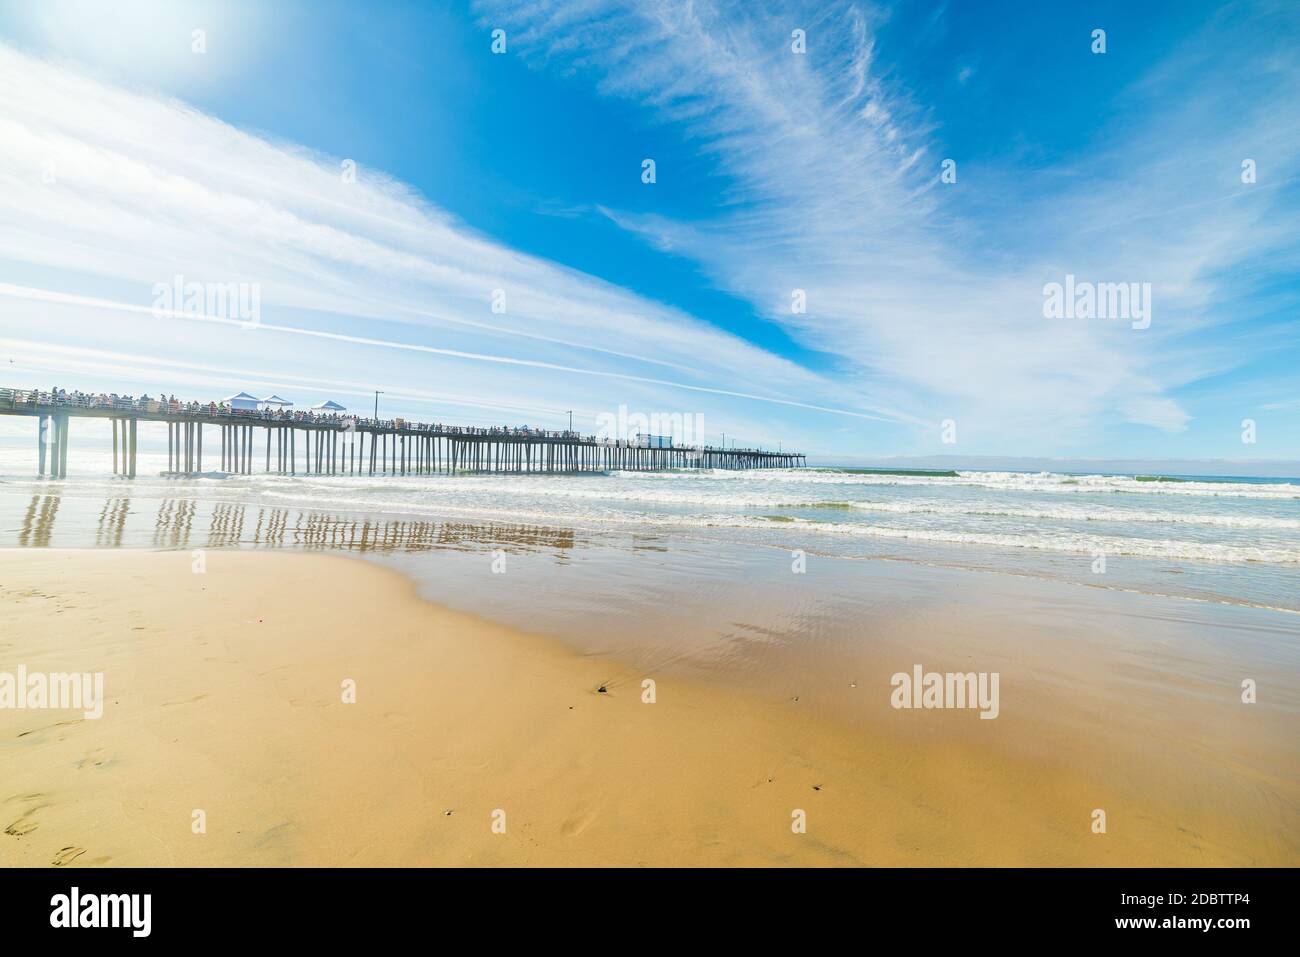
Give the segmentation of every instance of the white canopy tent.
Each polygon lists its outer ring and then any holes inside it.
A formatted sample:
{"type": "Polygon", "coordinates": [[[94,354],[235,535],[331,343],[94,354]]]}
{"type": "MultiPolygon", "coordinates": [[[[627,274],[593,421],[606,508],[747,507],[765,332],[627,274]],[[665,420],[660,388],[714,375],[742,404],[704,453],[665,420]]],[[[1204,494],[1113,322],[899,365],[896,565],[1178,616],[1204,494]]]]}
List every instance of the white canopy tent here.
{"type": "Polygon", "coordinates": [[[222,400],[225,404],[238,411],[258,411],[259,400],[246,392],[240,392],[222,400]]]}
{"type": "Polygon", "coordinates": [[[346,411],[346,407],[332,400],[326,400],[311,407],[315,411],[338,412],[346,411]]]}
{"type": "Polygon", "coordinates": [[[293,403],[274,394],[261,398],[260,403],[263,408],[280,411],[292,407],[293,403]]]}

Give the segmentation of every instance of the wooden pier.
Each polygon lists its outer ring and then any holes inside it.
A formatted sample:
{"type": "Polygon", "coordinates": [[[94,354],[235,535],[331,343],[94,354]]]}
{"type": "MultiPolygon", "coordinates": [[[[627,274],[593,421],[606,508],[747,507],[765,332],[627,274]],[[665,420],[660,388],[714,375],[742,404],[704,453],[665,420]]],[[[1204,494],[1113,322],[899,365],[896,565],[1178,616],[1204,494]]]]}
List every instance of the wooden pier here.
{"type": "Polygon", "coordinates": [[[219,444],[209,442],[209,470],[232,474],[264,473],[287,475],[419,475],[465,473],[565,473],[680,469],[764,469],[806,466],[804,455],[755,449],[665,448],[563,432],[525,429],[464,427],[337,415],[235,410],[215,405],[115,398],[78,393],[70,396],[0,388],[0,415],[28,416],[38,419],[38,475],[64,479],[67,472],[69,422],[72,418],[108,420],[112,428],[113,473],[133,479],[137,473],[138,424],[142,421],[167,424],[169,475],[185,476],[204,472],[204,425],[215,428],[219,444]]]}

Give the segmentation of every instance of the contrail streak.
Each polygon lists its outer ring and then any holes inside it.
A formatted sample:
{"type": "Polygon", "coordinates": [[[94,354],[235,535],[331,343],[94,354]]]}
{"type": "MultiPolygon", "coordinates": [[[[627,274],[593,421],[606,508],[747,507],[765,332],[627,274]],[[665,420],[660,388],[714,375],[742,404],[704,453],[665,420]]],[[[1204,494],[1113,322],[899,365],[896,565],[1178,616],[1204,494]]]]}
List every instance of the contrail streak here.
{"type": "Polygon", "coordinates": [[[268,331],[368,346],[417,352],[475,361],[543,369],[574,374],[630,381],[787,406],[825,413],[878,421],[901,421],[900,419],[802,402],[795,400],[690,384],[631,374],[569,366],[536,360],[479,353],[260,322],[254,325],[241,320],[199,313],[160,309],[15,285],[0,283],[0,294],[16,298],[116,310],[163,319],[170,318],[268,331]]]}

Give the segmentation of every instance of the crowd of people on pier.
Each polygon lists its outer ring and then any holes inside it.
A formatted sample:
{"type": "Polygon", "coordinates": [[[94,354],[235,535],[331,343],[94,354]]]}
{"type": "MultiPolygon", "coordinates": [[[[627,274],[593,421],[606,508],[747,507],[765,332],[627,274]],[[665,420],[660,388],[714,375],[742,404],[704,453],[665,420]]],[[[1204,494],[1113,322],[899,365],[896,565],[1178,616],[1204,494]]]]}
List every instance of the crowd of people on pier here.
{"type": "MultiPolygon", "coordinates": [[[[294,410],[268,404],[256,409],[238,409],[223,401],[200,402],[179,400],[173,395],[161,394],[155,398],[145,394],[138,397],[113,393],[92,393],[62,390],[56,386],[48,392],[36,390],[0,390],[0,401],[7,397],[14,406],[67,407],[153,413],[219,416],[307,426],[331,425],[343,428],[368,428],[469,437],[508,437],[564,439],[587,443],[623,445],[638,445],[627,441],[607,442],[569,430],[543,430],[527,427],[475,427],[413,422],[399,418],[386,420],[342,414],[336,411],[294,410]]],[[[758,451],[731,449],[740,452],[758,451]]]]}
{"type": "Polygon", "coordinates": [[[146,393],[138,397],[113,393],[90,393],[60,389],[56,386],[48,392],[36,390],[14,390],[10,398],[15,405],[67,407],[135,412],[222,416],[292,424],[391,429],[452,435],[548,438],[560,438],[581,441],[595,441],[590,437],[583,439],[577,432],[540,430],[528,427],[476,427],[414,422],[398,418],[386,420],[345,414],[333,411],[295,410],[267,405],[257,409],[237,409],[223,401],[198,402],[178,400],[174,394],[152,397],[146,393]]]}

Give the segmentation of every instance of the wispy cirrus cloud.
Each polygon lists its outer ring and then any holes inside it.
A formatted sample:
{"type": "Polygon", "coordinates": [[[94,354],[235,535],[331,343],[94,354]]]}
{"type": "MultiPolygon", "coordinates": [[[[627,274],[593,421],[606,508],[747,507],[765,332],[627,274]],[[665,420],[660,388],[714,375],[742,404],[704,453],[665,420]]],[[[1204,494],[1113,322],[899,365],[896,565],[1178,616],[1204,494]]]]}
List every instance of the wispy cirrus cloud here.
{"type": "Polygon", "coordinates": [[[953,416],[977,444],[1054,448],[1119,422],[1178,432],[1191,420],[1181,389],[1250,361],[1266,334],[1238,344],[1206,336],[1241,316],[1240,297],[1284,273],[1297,254],[1294,191],[1300,132],[1278,118],[1300,94],[1300,71],[1285,44],[1297,34],[1294,9],[1269,4],[1226,10],[1108,105],[1089,153],[1042,169],[1009,154],[1004,162],[960,163],[957,184],[942,184],[932,112],[912,97],[879,48],[879,28],[889,11],[869,4],[763,6],[666,0],[513,3],[482,0],[482,22],[509,28],[514,49],[537,68],[573,74],[610,96],[636,102],[683,131],[731,185],[711,216],[687,222],[644,212],[603,209],[602,214],[660,250],[699,261],[722,288],[747,299],[810,347],[840,356],[848,388],[934,425],[953,416]],[[1150,282],[1156,321],[1140,332],[1123,323],[1048,321],[1042,316],[1043,286],[1068,274],[1098,282],[1150,282]],[[1268,157],[1269,181],[1245,186],[1238,174],[1244,156],[1268,157]],[[807,31],[807,54],[791,51],[791,29],[807,31]],[[794,289],[807,291],[807,314],[790,309],[794,289]]]}
{"type": "MultiPolygon", "coordinates": [[[[521,253],[478,233],[377,171],[362,168],[351,181],[340,160],[238,130],[177,101],[113,86],[68,66],[0,47],[0,319],[7,346],[36,371],[85,376],[88,349],[139,379],[147,369],[183,393],[182,359],[202,354],[215,369],[248,369],[247,387],[287,388],[315,381],[362,396],[375,387],[433,406],[454,395],[456,408],[438,417],[498,422],[502,408],[530,409],[557,426],[569,408],[589,417],[625,401],[635,408],[702,411],[711,430],[773,444],[795,431],[828,431],[848,419],[897,421],[905,417],[685,313],[547,260],[521,253]],[[152,287],[180,275],[188,281],[258,284],[263,322],[257,327],[154,316],[152,287]],[[490,308],[498,291],[505,311],[490,308]]],[[[131,389],[133,383],[101,382],[91,387],[131,389]]]]}

